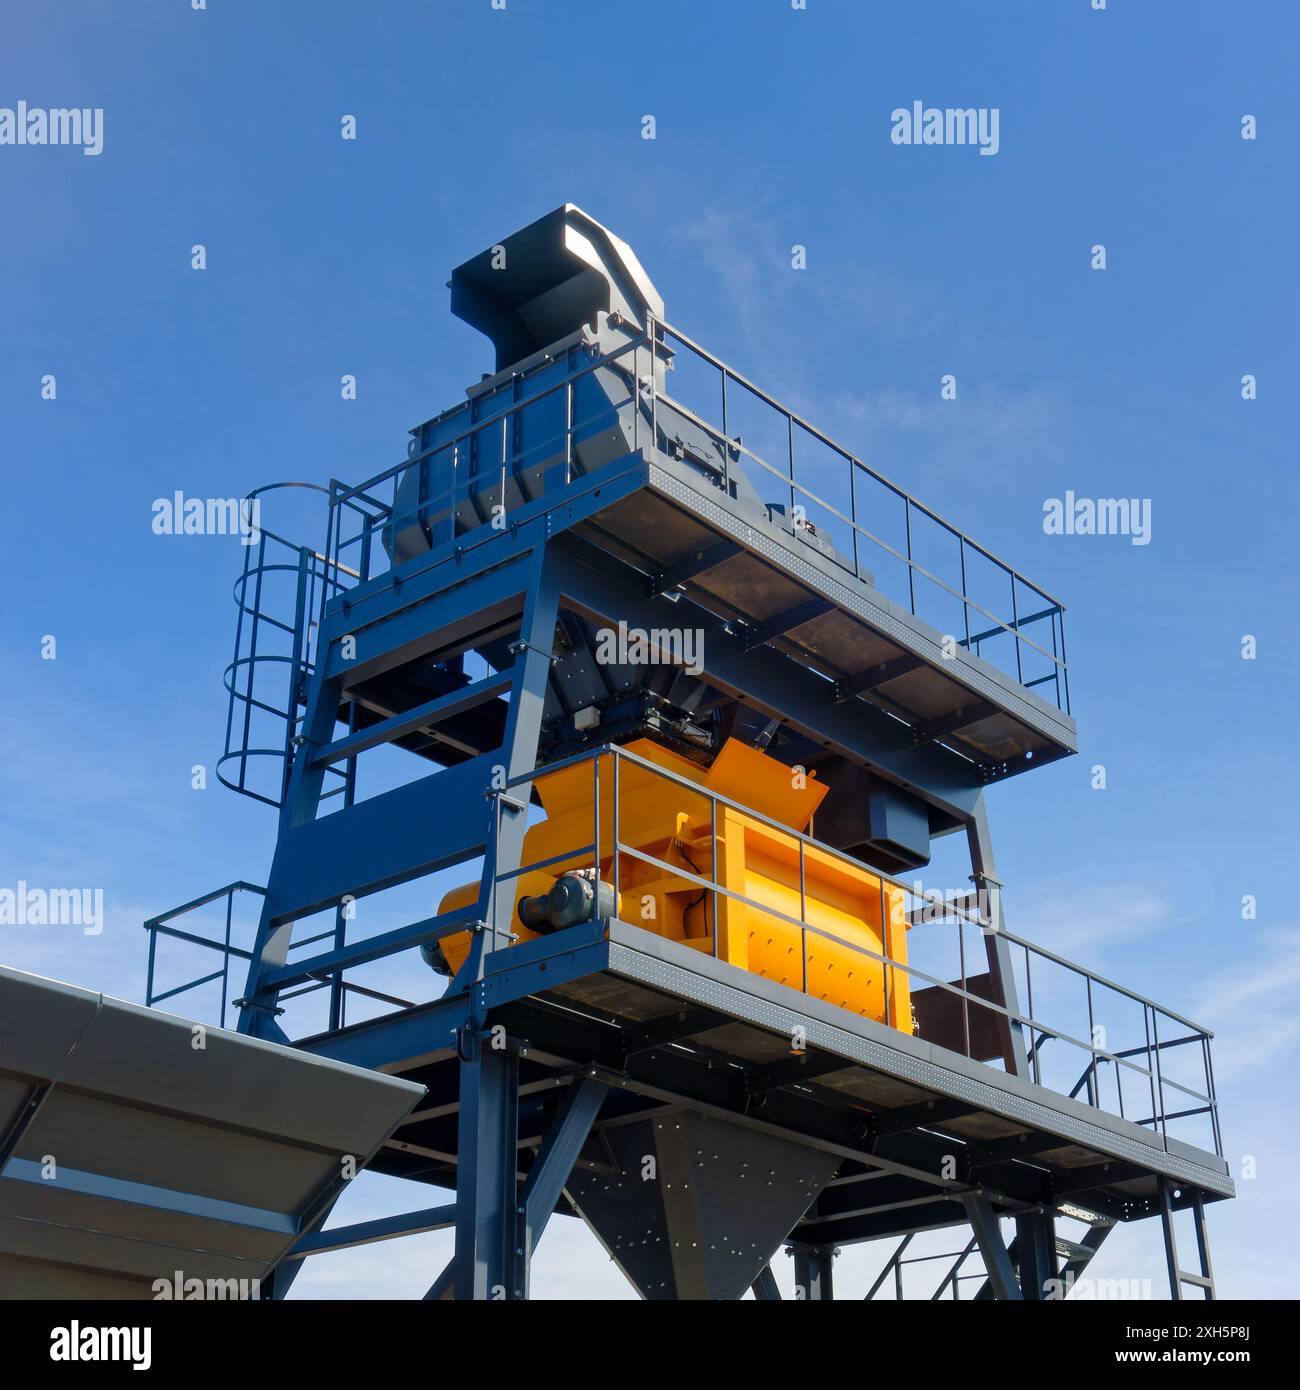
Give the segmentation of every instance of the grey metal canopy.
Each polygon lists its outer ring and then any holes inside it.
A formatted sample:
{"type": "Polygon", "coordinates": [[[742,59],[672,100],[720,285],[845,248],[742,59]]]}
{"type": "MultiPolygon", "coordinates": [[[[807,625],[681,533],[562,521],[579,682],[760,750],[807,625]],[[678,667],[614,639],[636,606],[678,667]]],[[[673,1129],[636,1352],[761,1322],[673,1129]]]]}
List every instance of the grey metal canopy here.
{"type": "Polygon", "coordinates": [[[192,1021],[0,966],[0,1298],[152,1298],[155,1279],[262,1280],[305,1232],[322,1219],[352,1173],[361,1169],[425,1091],[417,1084],[219,1029],[197,1030],[192,1021]]]}

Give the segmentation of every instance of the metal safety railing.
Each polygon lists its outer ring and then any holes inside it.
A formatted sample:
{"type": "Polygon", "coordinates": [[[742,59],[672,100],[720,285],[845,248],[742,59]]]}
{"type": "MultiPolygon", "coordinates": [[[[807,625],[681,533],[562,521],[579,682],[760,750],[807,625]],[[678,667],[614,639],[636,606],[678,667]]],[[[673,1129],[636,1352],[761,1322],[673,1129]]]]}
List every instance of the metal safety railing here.
{"type": "MultiPolygon", "coordinates": [[[[494,822],[499,828],[501,799],[586,764],[592,772],[590,837],[496,875],[490,891],[517,899],[525,875],[552,877],[577,867],[610,884],[617,904],[639,867],[692,891],[696,946],[719,958],[724,903],[797,931],[800,961],[795,991],[809,993],[810,943],[835,943],[879,967],[883,996],[880,1020],[900,1025],[892,1008],[904,983],[913,1004],[923,988],[948,998],[961,1021],[936,1044],[983,1063],[996,1057],[977,1041],[994,1027],[1003,1040],[1017,1035],[1024,1047],[1020,1072],[1030,1080],[1149,1129],[1168,1147],[1172,1128],[1197,1120],[1210,1134],[1196,1146],[1223,1155],[1211,1049],[1212,1033],[1187,1018],[1071,960],[995,925],[1000,916],[973,894],[951,899],[892,877],[755,809],[622,747],[603,745],[512,778],[492,797],[494,822]],[[784,911],[727,881],[719,866],[727,816],[740,817],[787,851],[798,872],[798,911],[784,911]],[[816,922],[809,916],[809,857],[872,884],[879,897],[879,950],[816,922]],[[634,769],[642,782],[633,795],[644,797],[647,776],[676,789],[687,812],[691,853],[679,864],[660,857],[624,835],[628,769],[634,769]],[[971,937],[991,967],[990,938],[1006,948],[1015,995],[1011,1003],[979,988],[992,976],[976,973],[971,937]],[[890,947],[891,929],[902,920],[914,924],[905,960],[890,947]],[[1128,1006],[1130,1039],[1112,1042],[1121,1006],[1128,1006]],[[1186,1058],[1192,1075],[1177,1075],[1170,1061],[1186,1058]],[[1059,1055],[1064,1068],[1050,1075],[1044,1060],[1059,1055]],[[1060,977],[1076,986],[1073,999],[1064,996],[1060,977]],[[1077,1026],[1064,1020],[1073,1011],[1077,1026]]],[[[220,983],[220,1019],[224,1024],[231,1001],[228,974],[231,960],[248,962],[251,952],[231,939],[233,897],[240,891],[264,894],[256,885],[238,882],[149,920],[148,1004],[159,1003],[205,985],[220,983]],[[221,966],[178,985],[156,988],[156,950],[160,935],[221,953],[221,966]],[[225,929],[206,937],[176,926],[179,918],[221,902],[225,929]]],[[[305,967],[282,1001],[323,988],[330,989],[330,1028],[345,1026],[345,995],[351,990],[395,1008],[411,1002],[345,980],[328,955],[319,969],[305,967]]],[[[337,952],[346,945],[347,913],[339,906],[331,926],[290,944],[291,954],[325,940],[337,952]]]]}
{"type": "Polygon", "coordinates": [[[147,920],[143,925],[149,936],[145,1004],[153,1006],[211,984],[220,984],[220,996],[217,1014],[217,1026],[228,1027],[229,1010],[232,1005],[230,973],[231,960],[249,963],[252,953],[233,942],[235,897],[244,891],[265,898],[265,888],[245,881],[236,881],[147,920]],[[213,970],[161,990],[156,988],[158,943],[161,936],[220,954],[220,964],[213,970]],[[212,907],[217,904],[217,917],[221,935],[215,938],[178,927],[176,921],[212,907]]]}
{"type": "MultiPolygon", "coordinates": [[[[427,525],[431,518],[451,518],[448,535],[441,544],[467,549],[476,541],[488,541],[508,520],[492,498],[504,505],[510,486],[529,466],[545,464],[562,486],[575,478],[575,451],[589,437],[608,427],[638,401],[641,355],[650,353],[651,336],[643,333],[607,355],[585,345],[572,345],[563,352],[563,376],[548,386],[502,406],[498,396],[487,397],[493,410],[485,419],[475,419],[476,401],[458,407],[445,418],[466,415],[467,426],[415,453],[357,486],[330,481],[331,518],[325,553],[338,560],[346,554],[363,581],[384,572],[403,527],[427,525]],[[622,396],[602,398],[596,409],[580,414],[576,394],[584,382],[612,370],[626,387],[622,396]],[[399,506],[399,489],[413,469],[421,479],[414,506],[399,506]],[[553,406],[562,407],[561,424],[540,434],[533,426],[553,406]],[[435,463],[444,466],[449,482],[430,493],[425,487],[435,463]]],[[[650,442],[650,430],[640,409],[633,410],[633,450],[650,442]]]]}
{"type": "MultiPolygon", "coordinates": [[[[229,1027],[242,1000],[234,997],[230,971],[232,962],[242,963],[246,973],[253,951],[234,942],[235,895],[246,892],[265,898],[265,887],[238,880],[148,920],[142,925],[149,935],[145,1004],[153,1006],[210,985],[219,985],[219,1002],[216,1009],[217,1026],[229,1027]],[[162,989],[157,988],[158,946],[160,936],[219,954],[222,962],[212,970],[162,989]],[[210,936],[176,926],[179,919],[214,908],[218,935],[210,936]]],[[[350,993],[397,1008],[411,1007],[411,1001],[345,979],[339,970],[313,972],[301,984],[278,995],[281,1003],[328,989],[328,1027],[335,1031],[347,1026],[347,1000],[350,993]]],[[[287,954],[291,964],[294,953],[327,940],[335,951],[347,945],[347,911],[341,906],[334,910],[332,923],[323,930],[290,942],[287,954]]],[[[242,932],[251,947],[254,937],[255,921],[242,932]]]]}
{"type": "Polygon", "coordinates": [[[467,424],[355,487],[331,481],[327,557],[363,582],[384,571],[402,528],[451,519],[433,546],[465,549],[488,540],[507,522],[511,486],[528,502],[517,483],[524,471],[545,464],[547,476],[567,485],[574,477],[575,450],[613,421],[624,422],[633,449],[672,447],[663,425],[687,423],[712,441],[718,465],[717,487],[732,496],[742,480],[770,506],[786,512],[793,534],[809,531],[827,538],[834,561],[940,632],[1069,712],[1070,698],[1063,604],[994,553],[675,328],[652,320],[646,329],[608,354],[580,344],[533,371],[563,366],[560,378],[527,394],[529,374],[515,378],[510,402],[491,394],[488,419],[476,419],[472,401],[441,419],[465,415],[467,424]],[[579,408],[584,383],[599,372],[606,387],[617,378],[623,390],[585,413],[579,408]],[[399,488],[413,469],[421,482],[411,501],[399,508],[399,488]],[[683,381],[671,392],[659,383],[666,368],[683,381]]]}
{"type": "Polygon", "coordinates": [[[683,409],[760,474],[788,488],[791,507],[849,547],[837,555],[841,564],[955,639],[957,644],[991,661],[1028,688],[1046,687],[1057,707],[1068,712],[1070,699],[1064,635],[1064,605],[978,542],[683,333],[661,323],[662,341],[712,372],[714,381],[698,411],[671,395],[665,397],[679,410],[683,409]],[[920,558],[920,524],[933,527],[949,546],[949,576],[942,575],[943,560],[937,555],[920,558]],[[893,592],[880,583],[877,565],[891,562],[905,570],[893,592]],[[977,565],[988,566],[988,576],[977,599],[970,571],[977,565]],[[746,426],[755,426],[763,451],[743,444],[746,426]],[[1010,652],[988,648],[1002,635],[1012,639],[1010,652]],[[885,539],[889,507],[894,508],[895,539],[885,539]],[[956,616],[956,602],[961,608],[961,628],[945,620],[956,616]],[[1006,608],[994,610],[999,585],[1006,608]],[[716,388],[716,403],[710,408],[706,399],[716,388]]]}
{"type": "Polygon", "coordinates": [[[877,964],[883,977],[883,1019],[889,1019],[891,995],[905,979],[910,996],[922,987],[943,992],[960,1012],[961,1029],[941,1044],[979,1062],[991,1060],[975,1044],[982,1025],[1022,1037],[1028,1079],[1153,1131],[1167,1147],[1171,1125],[1196,1120],[1208,1125],[1208,1140],[1197,1145],[1223,1156],[1211,1052],[1212,1033],[1177,1013],[1081,965],[995,925],[996,914],[956,899],[937,899],[918,884],[909,885],[768,816],[622,747],[604,744],[508,781],[506,795],[527,784],[544,789],[547,779],[581,764],[591,765],[593,809],[591,839],[498,876],[495,891],[516,893],[517,880],[533,872],[554,875],[580,865],[611,884],[618,904],[630,866],[644,865],[699,892],[710,953],[718,958],[720,904],[731,904],[798,931],[801,956],[800,991],[808,992],[809,942],[831,942],[877,964]],[[798,916],[756,899],[719,875],[720,815],[724,810],[746,818],[798,856],[798,916]],[[681,790],[683,803],[708,808],[689,816],[708,863],[671,863],[626,840],[622,833],[627,767],[681,790]],[[881,951],[809,920],[808,856],[878,880],[881,951]],[[980,943],[993,936],[1008,946],[1018,1008],[979,993],[968,934],[980,943]],[[900,898],[906,920],[924,924],[910,931],[909,956],[924,954],[947,962],[950,977],[888,952],[891,898],[900,898]],[[1178,1079],[1167,1062],[1177,1049],[1192,1060],[1193,1078],[1178,1079]],[[1043,989],[1045,973],[1058,971],[1078,988],[1074,998],[1062,998],[1062,978],[1043,989]],[[1044,1066],[1048,1044],[1065,1059],[1059,1081],[1044,1066]],[[1108,1046],[1112,1031],[1123,1027],[1125,1008],[1131,1045],[1108,1046]],[[1062,1017],[1076,1015],[1082,1027],[1071,1028],[1062,1017]]]}

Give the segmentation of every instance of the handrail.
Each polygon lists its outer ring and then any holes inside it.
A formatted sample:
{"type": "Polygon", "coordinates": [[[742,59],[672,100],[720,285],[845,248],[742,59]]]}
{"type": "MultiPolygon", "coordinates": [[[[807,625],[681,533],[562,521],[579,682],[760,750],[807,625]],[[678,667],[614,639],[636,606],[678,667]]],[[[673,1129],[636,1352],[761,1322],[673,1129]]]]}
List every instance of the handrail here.
{"type": "Polygon", "coordinates": [[[265,897],[267,888],[242,880],[236,880],[224,886],[146,920],[142,925],[149,935],[145,1004],[151,1006],[217,980],[221,980],[221,1002],[218,1016],[219,1026],[224,1027],[229,996],[229,971],[231,959],[252,960],[252,953],[232,944],[233,906],[235,893],[248,892],[265,897]],[[222,965],[219,969],[160,992],[155,990],[157,939],[160,934],[223,953],[222,965]],[[176,919],[209,906],[225,898],[224,938],[216,940],[183,930],[172,925],[176,919]]]}
{"type": "MultiPolygon", "coordinates": [[[[959,644],[966,648],[1006,631],[1026,642],[1056,667],[1066,668],[1064,660],[1023,634],[1023,628],[1032,622],[1064,613],[1064,605],[993,557],[986,557],[1054,606],[1022,619],[1003,620],[964,591],[955,588],[918,561],[900,551],[844,513],[818,494],[780,471],[776,466],[742,444],[718,434],[718,427],[705,420],[689,407],[665,392],[660,392],[658,399],[686,417],[693,423],[735,447],[782,483],[810,499],[909,568],[998,625],[983,633],[961,639],[959,644]]],[[[950,524],[939,521],[953,536],[977,549],[978,545],[950,524]]],[[[887,481],[853,456],[845,454],[845,459],[892,487],[887,481]]],[[[907,494],[899,492],[898,496],[912,505],[918,505],[907,494]]]]}
{"type": "Polygon", "coordinates": [[[830,448],[860,466],[871,476],[953,534],[960,536],[980,554],[1009,573],[1064,612],[1065,605],[1013,567],[888,478],[862,461],[842,446],[738,372],[728,366],[678,329],[662,320],[658,324],[675,338],[721,371],[725,372],[728,379],[736,382],[762,399],[830,448]]]}

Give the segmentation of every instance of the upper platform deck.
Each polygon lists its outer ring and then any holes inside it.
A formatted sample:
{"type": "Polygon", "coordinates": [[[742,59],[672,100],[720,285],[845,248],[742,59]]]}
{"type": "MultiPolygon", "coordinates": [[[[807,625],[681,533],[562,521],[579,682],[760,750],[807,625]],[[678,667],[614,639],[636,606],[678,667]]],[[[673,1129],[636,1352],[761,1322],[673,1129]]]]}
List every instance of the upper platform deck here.
{"type": "Polygon", "coordinates": [[[552,535],[568,530],[637,573],[650,596],[689,600],[722,619],[744,648],[769,645],[833,682],[837,701],[864,700],[908,726],[915,744],[941,743],[974,764],[976,781],[992,781],[1078,750],[1065,648],[1063,603],[674,328],[652,319],[643,331],[616,314],[600,315],[597,323],[477,384],[465,402],[413,429],[409,458],[355,488],[334,482],[329,555],[367,586],[390,567],[421,569],[449,554],[460,554],[545,511],[552,535]]]}

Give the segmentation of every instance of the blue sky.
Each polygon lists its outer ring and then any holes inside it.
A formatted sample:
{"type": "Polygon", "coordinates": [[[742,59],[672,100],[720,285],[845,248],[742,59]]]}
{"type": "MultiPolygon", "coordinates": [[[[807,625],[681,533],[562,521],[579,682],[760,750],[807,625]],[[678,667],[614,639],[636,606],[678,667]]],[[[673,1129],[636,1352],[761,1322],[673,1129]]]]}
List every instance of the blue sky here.
{"type": "MultiPolygon", "coordinates": [[[[1297,113],[1291,68],[1300,17],[1281,1],[1067,0],[891,6],[836,0],[545,4],[540,0],[359,4],[75,0],[10,12],[0,62],[0,105],[103,107],[104,150],[0,147],[0,473],[4,481],[0,882],[104,887],[109,927],[94,939],[67,928],[0,927],[0,961],[138,999],[143,993],[144,917],[237,876],[264,880],[273,840],[272,815],[216,786],[191,790],[191,767],[220,753],[239,546],[229,538],[154,536],[151,503],[174,492],[227,498],[277,478],[362,480],[401,458],[407,428],[450,404],[491,364],[488,343],[447,313],[446,275],[457,262],[562,202],[577,202],[633,244],[678,324],[1064,600],[1081,755],[995,788],[989,801],[1009,924],[1216,1028],[1225,1139],[1236,1171],[1250,1154],[1259,1174],[1210,1217],[1221,1292],[1269,1298],[1295,1286],[1295,1150],[1300,942],[1290,897],[1297,754],[1287,726],[1297,680],[1296,461],[1284,399],[1300,368],[1294,330],[1297,113]],[[890,112],[913,103],[999,108],[1000,152],[891,144],[890,112]],[[1065,495],[1150,498],[1152,541],[1043,534],[1043,503],[1065,495]],[[958,400],[940,401],[939,377],[956,375],[958,400]],[[357,400],[339,398],[342,374],[357,376],[357,400]],[[1089,269],[1093,244],[1107,246],[1107,270],[1089,269]],[[189,268],[194,243],[207,247],[207,270],[189,268]],[[1244,114],[1258,117],[1258,139],[1240,139],[1244,114]]],[[[324,1259],[299,1282],[303,1294],[416,1293],[440,1266],[441,1236],[324,1259]]],[[[586,1234],[556,1222],[539,1256],[537,1287],[565,1294],[620,1291],[586,1234]]],[[[1162,1279],[1156,1226],[1115,1235],[1095,1269],[1162,1279]]],[[[399,1208],[406,1195],[377,1181],[348,1195],[352,1212],[399,1208]]],[[[855,1250],[842,1263],[859,1278],[879,1254],[855,1250]]]]}

